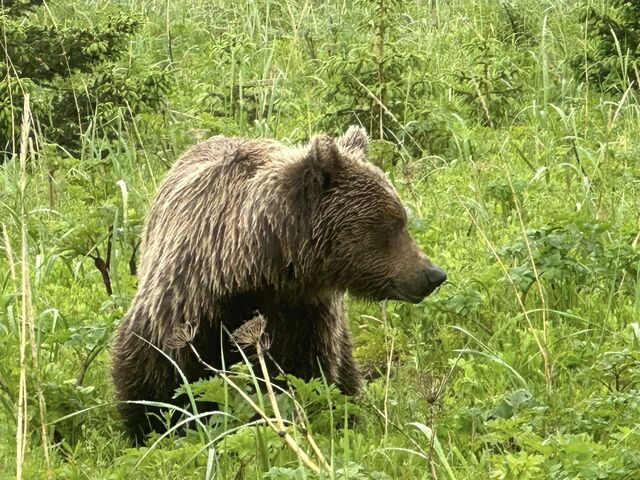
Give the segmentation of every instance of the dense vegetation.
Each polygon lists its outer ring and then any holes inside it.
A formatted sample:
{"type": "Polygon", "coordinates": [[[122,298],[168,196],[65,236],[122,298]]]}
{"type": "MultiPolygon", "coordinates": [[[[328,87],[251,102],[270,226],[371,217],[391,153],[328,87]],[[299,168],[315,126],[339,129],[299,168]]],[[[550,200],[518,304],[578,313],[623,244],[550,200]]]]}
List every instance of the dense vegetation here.
{"type": "Polygon", "coordinates": [[[109,373],[108,341],[133,296],[140,231],[145,211],[164,172],[187,146],[214,134],[274,137],[296,144],[321,131],[338,134],[353,122],[364,125],[373,137],[372,158],[385,169],[407,203],[412,232],[432,258],[447,269],[450,281],[421,304],[348,305],[358,357],[370,379],[361,398],[345,398],[319,380],[306,384],[290,378],[291,390],[277,395],[278,406],[292,436],[326,478],[377,479],[441,478],[445,479],[640,478],[640,71],[640,8],[632,1],[525,0],[229,1],[224,0],[49,2],[1,1],[0,122],[0,350],[0,478],[131,478],[316,478],[312,468],[264,423],[233,383],[271,417],[270,399],[255,391],[246,366],[234,369],[227,377],[184,387],[192,395],[220,401],[223,412],[185,435],[151,438],[145,448],[130,448],[115,412],[109,373]],[[320,452],[304,436],[306,427],[320,452]]]}

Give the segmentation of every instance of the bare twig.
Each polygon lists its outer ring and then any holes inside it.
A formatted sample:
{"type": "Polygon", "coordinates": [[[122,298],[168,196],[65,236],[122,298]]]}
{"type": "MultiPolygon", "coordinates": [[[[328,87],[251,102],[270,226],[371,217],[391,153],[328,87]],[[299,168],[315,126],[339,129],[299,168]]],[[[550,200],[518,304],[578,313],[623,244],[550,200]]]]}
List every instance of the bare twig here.
{"type": "MultiPolygon", "coordinates": [[[[38,367],[38,352],[36,341],[33,307],[31,299],[31,288],[29,278],[27,220],[27,215],[25,206],[26,186],[26,165],[28,153],[32,145],[29,138],[31,123],[31,115],[29,93],[24,96],[23,116],[21,130],[21,140],[19,160],[20,227],[21,247],[21,320],[19,324],[19,365],[20,371],[19,380],[18,413],[16,436],[16,477],[21,480],[23,473],[23,467],[27,445],[28,416],[27,411],[27,374],[26,343],[30,343],[32,369],[36,378],[36,395],[38,400],[41,431],[40,430],[44,458],[46,466],[50,470],[50,464],[45,415],[45,403],[40,381],[38,367]]],[[[8,235],[5,234],[5,240],[8,246],[8,235]]],[[[12,267],[12,274],[15,275],[15,271],[12,267]]]]}
{"type": "Polygon", "coordinates": [[[89,367],[93,361],[102,350],[104,350],[104,346],[100,345],[96,345],[89,353],[85,359],[82,363],[79,370],[76,381],[76,386],[82,386],[87,371],[89,367]]]}
{"type": "MultiPolygon", "coordinates": [[[[384,431],[384,436],[386,440],[388,433],[388,421],[389,423],[388,407],[389,391],[391,370],[392,368],[393,356],[395,344],[395,332],[392,332],[389,352],[388,353],[387,361],[385,378],[384,395],[384,416],[385,420],[384,431]]],[[[385,318],[385,329],[388,333],[389,326],[385,318]]]]}
{"type": "Polygon", "coordinates": [[[286,378],[286,374],[267,350],[266,354],[276,367],[278,371],[285,379],[286,384],[288,388],[288,392],[293,404],[297,419],[298,425],[294,424],[294,426],[298,427],[309,443],[319,461],[327,471],[333,471],[332,466],[327,461],[312,436],[310,426],[302,410],[301,406],[295,398],[293,389],[286,378]]]}
{"type": "MultiPolygon", "coordinates": [[[[266,322],[260,314],[257,318],[261,319],[262,326],[260,336],[255,343],[257,354],[263,377],[266,385],[271,405],[278,424],[282,431],[284,431],[284,422],[280,412],[266,364],[265,359],[265,354],[270,344],[270,340],[264,332],[266,322]]],[[[304,430],[305,437],[309,443],[319,461],[327,471],[331,471],[331,467],[328,463],[311,435],[309,428],[305,427],[304,430]]],[[[296,404],[296,412],[301,421],[301,414],[296,404]]]]}
{"type": "Polygon", "coordinates": [[[547,343],[547,308],[544,294],[540,280],[540,276],[534,260],[530,243],[526,233],[525,226],[520,207],[511,177],[507,171],[507,176],[514,200],[523,238],[526,245],[533,271],[538,292],[542,306],[542,342],[540,343],[540,350],[543,360],[547,392],[550,393],[552,385],[551,371],[546,347],[547,343]]]}
{"type": "Polygon", "coordinates": [[[21,319],[18,330],[19,344],[19,381],[18,412],[16,436],[16,479],[23,479],[23,467],[27,445],[27,425],[28,421],[27,408],[27,390],[26,379],[27,367],[26,362],[27,316],[30,312],[27,305],[28,271],[26,260],[27,253],[24,199],[24,195],[26,183],[26,176],[23,169],[26,165],[30,121],[29,100],[29,94],[24,95],[24,107],[21,134],[20,159],[20,178],[19,185],[21,196],[21,238],[22,242],[21,273],[22,278],[21,319]]]}
{"type": "Polygon", "coordinates": [[[547,355],[545,337],[541,338],[535,328],[526,308],[522,297],[513,279],[510,275],[507,267],[500,257],[494,245],[488,238],[475,217],[458,194],[455,194],[460,204],[469,216],[473,224],[487,246],[488,246],[506,278],[507,278],[514,292],[517,302],[520,307],[527,322],[530,331],[534,339],[543,358],[544,364],[544,373],[548,390],[551,388],[551,375],[547,355]]]}

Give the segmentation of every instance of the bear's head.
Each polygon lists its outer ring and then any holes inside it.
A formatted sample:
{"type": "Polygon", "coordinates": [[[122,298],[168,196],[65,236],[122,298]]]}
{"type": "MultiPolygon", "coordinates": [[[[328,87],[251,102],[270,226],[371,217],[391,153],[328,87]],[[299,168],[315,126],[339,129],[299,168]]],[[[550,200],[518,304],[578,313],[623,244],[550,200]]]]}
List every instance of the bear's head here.
{"type": "Polygon", "coordinates": [[[351,126],[343,136],[336,139],[323,135],[314,137],[301,159],[289,173],[292,186],[297,190],[296,201],[304,206],[310,231],[307,244],[313,253],[308,255],[314,263],[314,276],[324,279],[326,285],[345,290],[358,297],[374,300],[392,299],[418,303],[446,280],[445,272],[432,263],[410,235],[407,226],[407,214],[395,190],[381,170],[367,159],[368,137],[365,129],[351,126]]]}

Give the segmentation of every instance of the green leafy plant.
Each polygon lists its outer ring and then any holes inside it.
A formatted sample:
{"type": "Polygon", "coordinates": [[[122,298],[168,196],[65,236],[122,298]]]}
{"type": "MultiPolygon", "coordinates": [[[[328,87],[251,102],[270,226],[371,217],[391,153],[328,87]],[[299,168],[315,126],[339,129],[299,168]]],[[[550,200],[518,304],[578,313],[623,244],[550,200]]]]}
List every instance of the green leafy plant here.
{"type": "Polygon", "coordinates": [[[637,90],[639,81],[638,74],[638,63],[640,59],[640,7],[637,2],[626,0],[613,0],[602,5],[591,4],[586,8],[581,20],[586,30],[586,34],[590,41],[584,53],[574,59],[574,65],[581,79],[589,81],[603,90],[622,91],[633,84],[637,90]]]}
{"type": "Polygon", "coordinates": [[[198,0],[142,2],[6,0],[0,3],[0,141],[4,160],[0,162],[0,436],[0,474],[30,478],[323,478],[330,479],[639,478],[640,233],[639,103],[637,96],[637,5],[633,2],[447,1],[207,2],[198,0]],[[275,138],[294,144],[322,131],[336,135],[349,123],[361,123],[370,131],[372,160],[383,168],[406,204],[410,231],[426,253],[447,271],[449,280],[419,305],[394,302],[367,303],[346,299],[355,352],[367,380],[360,397],[347,398],[318,378],[307,382],[271,371],[271,399],[259,363],[237,365],[222,372],[238,389],[219,376],[185,385],[175,394],[210,404],[183,410],[182,425],[135,448],[126,439],[112,398],[109,339],[136,290],[137,257],[145,211],[168,167],[188,146],[215,134],[275,138]],[[22,160],[18,144],[25,93],[30,93],[34,112],[22,160]],[[319,469],[317,474],[280,435],[284,430],[319,469]],[[309,437],[330,468],[323,466],[309,437]]]}
{"type": "Polygon", "coordinates": [[[79,152],[84,139],[104,135],[113,138],[113,128],[109,126],[119,119],[121,114],[131,118],[142,112],[160,107],[168,87],[167,78],[161,70],[153,69],[144,72],[147,66],[136,63],[118,64],[126,49],[128,39],[140,28],[140,19],[126,15],[112,16],[94,26],[63,26],[42,22],[35,10],[42,10],[43,1],[6,0],[0,6],[0,29],[5,54],[0,62],[0,96],[4,99],[0,109],[0,145],[6,158],[16,152],[24,93],[30,93],[35,120],[43,140],[57,145],[69,152],[79,152]]]}

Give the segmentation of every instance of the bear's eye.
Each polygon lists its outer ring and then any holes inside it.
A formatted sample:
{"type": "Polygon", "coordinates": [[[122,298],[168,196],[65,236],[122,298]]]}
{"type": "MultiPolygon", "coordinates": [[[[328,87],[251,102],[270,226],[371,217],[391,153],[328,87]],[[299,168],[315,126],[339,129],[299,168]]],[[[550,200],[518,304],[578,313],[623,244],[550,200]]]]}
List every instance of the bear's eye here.
{"type": "Polygon", "coordinates": [[[395,218],[389,223],[387,228],[390,233],[394,233],[399,232],[402,228],[404,224],[403,220],[400,218],[395,218]]]}

